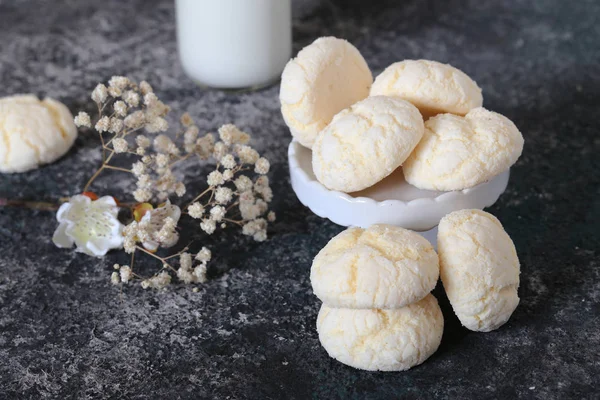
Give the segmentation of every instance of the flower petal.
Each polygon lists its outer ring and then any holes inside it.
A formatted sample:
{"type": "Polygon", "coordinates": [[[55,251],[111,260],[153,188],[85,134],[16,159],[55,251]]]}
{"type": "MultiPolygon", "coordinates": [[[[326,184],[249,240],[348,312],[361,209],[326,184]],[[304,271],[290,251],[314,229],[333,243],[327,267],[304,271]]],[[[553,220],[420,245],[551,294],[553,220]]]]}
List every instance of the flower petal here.
{"type": "Polygon", "coordinates": [[[66,231],[68,224],[64,222],[61,222],[54,232],[52,240],[55,245],[60,248],[69,248],[73,247],[74,242],[72,238],[66,234],[66,231]]]}

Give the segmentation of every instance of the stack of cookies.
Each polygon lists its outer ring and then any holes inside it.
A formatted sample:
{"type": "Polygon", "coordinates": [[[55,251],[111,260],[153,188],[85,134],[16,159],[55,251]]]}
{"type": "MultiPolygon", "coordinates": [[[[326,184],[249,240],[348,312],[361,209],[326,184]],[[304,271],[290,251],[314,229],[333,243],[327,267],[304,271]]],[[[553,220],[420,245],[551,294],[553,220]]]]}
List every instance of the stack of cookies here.
{"type": "Polygon", "coordinates": [[[282,114],[295,140],[312,151],[312,166],[317,179],[328,189],[349,193],[359,191],[372,186],[401,167],[407,182],[420,189],[446,191],[462,190],[482,183],[508,169],[520,156],[523,146],[523,138],[516,126],[507,118],[482,107],[483,99],[481,90],[471,78],[461,71],[449,65],[427,60],[406,60],[392,64],[373,81],[371,72],[358,50],[345,40],[328,37],[317,40],[299,52],[298,56],[288,63],[282,75],[280,97],[282,114]]]}

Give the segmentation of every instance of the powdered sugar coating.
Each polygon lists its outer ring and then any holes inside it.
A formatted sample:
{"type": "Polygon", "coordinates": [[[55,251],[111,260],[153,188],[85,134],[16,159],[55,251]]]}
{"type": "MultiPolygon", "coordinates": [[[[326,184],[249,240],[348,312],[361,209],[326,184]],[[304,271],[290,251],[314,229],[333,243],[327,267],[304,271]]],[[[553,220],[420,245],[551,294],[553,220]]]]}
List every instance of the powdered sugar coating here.
{"type": "Polygon", "coordinates": [[[472,110],[464,117],[448,114],[441,114],[426,121],[424,137],[402,167],[407,182],[421,189],[445,191],[462,190],[484,182],[506,170],[517,161],[522,152],[524,142],[521,133],[511,120],[499,114],[480,107],[472,110]]]}
{"type": "Polygon", "coordinates": [[[439,276],[439,268],[438,257],[430,243],[417,233],[399,227],[381,224],[372,226],[367,229],[349,228],[333,238],[315,257],[311,270],[311,281],[314,293],[322,301],[331,307],[355,308],[360,309],[378,308],[391,309],[400,308],[420,300],[429,294],[436,284],[439,276]]]}
{"type": "Polygon", "coordinates": [[[312,148],[317,135],[331,120],[336,113],[367,97],[373,80],[372,75],[365,60],[357,49],[351,44],[345,40],[332,37],[324,37],[316,40],[310,45],[301,50],[295,59],[289,61],[282,74],[280,91],[281,111],[285,121],[294,137],[305,147],[312,148]]]}
{"type": "Polygon", "coordinates": [[[389,65],[375,80],[371,89],[370,95],[379,95],[396,96],[409,101],[416,106],[426,117],[440,113],[451,113],[464,115],[473,108],[482,106],[483,102],[481,90],[473,80],[462,71],[450,65],[428,60],[406,60],[389,65]]]}
{"type": "Polygon", "coordinates": [[[320,342],[331,357],[354,368],[373,371],[403,371],[422,363],[434,353],[439,346],[443,333],[444,321],[442,313],[435,297],[430,294],[418,302],[395,310],[364,310],[331,308],[323,303],[317,319],[317,328],[320,342]]]}
{"type": "Polygon", "coordinates": [[[423,120],[417,108],[408,102],[397,98],[382,96],[374,96],[361,101],[337,114],[330,123],[318,136],[313,148],[313,156],[312,163],[314,172],[318,180],[329,189],[345,192],[352,192],[364,189],[378,182],[390,174],[402,164],[413,150],[423,135],[424,127],[423,120]]]}
{"type": "Polygon", "coordinates": [[[464,326],[471,330],[487,332],[498,328],[508,320],[519,303],[518,292],[520,268],[514,244],[497,219],[491,214],[478,210],[461,210],[448,215],[440,221],[438,236],[438,250],[440,261],[441,278],[447,295],[456,314],[464,326]]]}

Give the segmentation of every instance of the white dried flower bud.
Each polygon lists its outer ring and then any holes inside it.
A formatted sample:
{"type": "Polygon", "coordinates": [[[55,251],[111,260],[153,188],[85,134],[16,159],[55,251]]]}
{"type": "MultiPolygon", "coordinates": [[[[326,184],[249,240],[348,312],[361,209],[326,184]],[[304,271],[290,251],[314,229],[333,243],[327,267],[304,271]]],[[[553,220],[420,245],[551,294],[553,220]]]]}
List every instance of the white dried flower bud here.
{"type": "Polygon", "coordinates": [[[146,289],[150,287],[150,283],[149,280],[143,280],[141,283],[141,287],[144,289],[146,289]]]}
{"type": "Polygon", "coordinates": [[[108,89],[108,93],[111,97],[115,98],[119,98],[122,94],[122,90],[121,89],[117,87],[109,86],[108,89]]]}
{"type": "Polygon", "coordinates": [[[220,138],[226,145],[230,146],[234,144],[246,144],[249,140],[249,135],[243,132],[238,128],[234,125],[230,124],[222,125],[218,130],[220,138]]]}
{"type": "Polygon", "coordinates": [[[120,265],[118,263],[114,263],[116,264],[113,264],[113,269],[118,270],[120,269],[120,265]]]}
{"type": "Polygon", "coordinates": [[[191,126],[186,129],[186,130],[184,134],[184,143],[189,145],[191,144],[195,144],[199,134],[199,130],[197,126],[191,126]]]}
{"type": "Polygon", "coordinates": [[[226,187],[218,187],[215,192],[215,201],[219,204],[226,204],[230,202],[233,194],[231,189],[226,187]]]}
{"type": "Polygon", "coordinates": [[[113,272],[111,275],[111,283],[114,285],[118,285],[120,282],[120,276],[118,272],[113,272]]]}
{"type": "Polygon", "coordinates": [[[104,103],[108,97],[108,91],[105,85],[100,83],[99,83],[92,92],[91,97],[94,102],[98,104],[104,103]]]}
{"type": "Polygon", "coordinates": [[[198,219],[202,217],[204,213],[204,208],[199,202],[195,202],[189,206],[188,207],[188,213],[191,218],[198,219]]]}
{"type": "Polygon", "coordinates": [[[163,168],[168,166],[170,158],[169,157],[167,154],[159,154],[157,155],[156,156],[156,163],[158,167],[163,168]]]}
{"type": "Polygon", "coordinates": [[[123,120],[120,119],[115,117],[111,117],[113,118],[110,118],[110,125],[109,132],[116,134],[120,133],[123,130],[124,124],[123,120]]]}
{"type": "Polygon", "coordinates": [[[241,162],[245,164],[255,164],[259,158],[259,156],[258,152],[249,146],[245,145],[241,145],[243,146],[237,146],[237,153],[239,157],[241,162]]]}
{"type": "Polygon", "coordinates": [[[188,112],[186,112],[182,114],[180,118],[180,122],[181,122],[183,126],[187,127],[191,126],[194,122],[192,118],[188,112]]]}
{"type": "Polygon", "coordinates": [[[254,204],[255,200],[255,198],[254,194],[250,191],[244,191],[246,192],[242,192],[239,197],[239,202],[242,204],[254,204]]]}
{"type": "Polygon", "coordinates": [[[210,211],[210,216],[212,221],[218,222],[222,221],[225,216],[226,212],[225,208],[221,206],[214,206],[210,211]]]}
{"type": "Polygon", "coordinates": [[[118,101],[117,101],[113,104],[113,108],[116,115],[123,117],[127,116],[127,110],[128,110],[127,106],[125,102],[121,100],[118,101]]]}
{"type": "Polygon", "coordinates": [[[144,104],[149,107],[151,107],[153,106],[159,101],[157,96],[152,92],[148,92],[150,93],[145,94],[143,100],[144,104]]]}
{"type": "Polygon", "coordinates": [[[168,154],[170,145],[174,143],[172,141],[166,134],[162,134],[157,136],[154,140],[154,144],[153,145],[156,152],[164,154],[168,154]]]}
{"type": "Polygon", "coordinates": [[[192,268],[192,257],[190,253],[185,252],[180,255],[180,267],[184,269],[188,269],[188,270],[192,268]]]}
{"type": "Polygon", "coordinates": [[[252,180],[248,177],[244,175],[240,175],[234,182],[234,186],[235,185],[237,190],[241,193],[252,190],[253,185],[252,180]]]}
{"type": "Polygon", "coordinates": [[[216,222],[210,219],[206,219],[200,224],[200,228],[205,232],[210,235],[215,232],[216,226],[216,222]]]}
{"type": "Polygon", "coordinates": [[[148,201],[151,199],[152,195],[151,191],[147,189],[137,188],[133,193],[134,197],[137,202],[143,203],[148,201]]]}
{"type": "Polygon", "coordinates": [[[86,112],[80,111],[76,117],[74,118],[74,122],[77,127],[84,127],[91,128],[91,120],[90,116],[86,112]]]}
{"type": "Polygon", "coordinates": [[[233,178],[234,174],[232,170],[230,169],[225,169],[222,174],[223,176],[224,181],[229,181],[233,178]]]}
{"type": "Polygon", "coordinates": [[[131,170],[134,176],[138,177],[138,178],[146,172],[146,166],[140,161],[138,161],[134,163],[133,162],[131,170]]]}
{"type": "Polygon", "coordinates": [[[149,147],[150,147],[151,143],[150,139],[143,135],[138,135],[135,140],[136,140],[136,144],[141,148],[145,149],[149,147]]]}
{"type": "Polygon", "coordinates": [[[149,174],[143,174],[138,177],[138,180],[136,184],[138,188],[143,189],[149,189],[151,188],[153,183],[151,178],[149,174]]]}
{"type": "Polygon", "coordinates": [[[188,269],[181,267],[177,270],[177,278],[186,284],[192,283],[195,279],[195,278],[191,269],[188,269]]]}
{"type": "Polygon", "coordinates": [[[227,154],[223,157],[222,157],[220,161],[224,168],[228,169],[232,169],[237,165],[234,156],[231,154],[227,154]]]}
{"type": "Polygon", "coordinates": [[[256,204],[244,202],[244,203],[240,202],[239,209],[243,220],[252,220],[256,218],[260,215],[260,210],[258,206],[256,204]]]}
{"type": "Polygon", "coordinates": [[[125,89],[130,82],[128,78],[127,77],[119,76],[112,76],[109,81],[109,87],[112,87],[117,88],[121,90],[125,89]]]}
{"type": "Polygon", "coordinates": [[[213,157],[218,160],[222,159],[228,152],[229,151],[229,147],[223,142],[220,141],[214,144],[213,153],[213,157]]]}
{"type": "Polygon", "coordinates": [[[129,91],[124,92],[122,96],[123,100],[131,107],[138,107],[140,100],[139,94],[136,92],[131,90],[127,90],[129,91]]]}
{"type": "Polygon", "coordinates": [[[131,114],[127,116],[124,120],[125,125],[129,128],[136,129],[137,129],[143,126],[145,121],[145,116],[143,112],[138,110],[131,114]]]}
{"type": "Polygon", "coordinates": [[[120,270],[120,275],[121,281],[125,283],[129,282],[132,278],[133,276],[131,268],[129,266],[125,265],[126,266],[122,266],[120,270]]]}
{"type": "Polygon", "coordinates": [[[197,266],[194,269],[193,275],[195,276],[197,282],[201,283],[205,283],[207,280],[206,273],[207,275],[207,268],[205,264],[201,264],[197,266]]]}
{"type": "Polygon", "coordinates": [[[150,133],[163,132],[168,130],[168,123],[164,118],[158,117],[154,117],[146,124],[145,129],[150,133]]]}
{"type": "Polygon", "coordinates": [[[126,140],[122,138],[115,138],[112,142],[113,148],[116,154],[124,153],[128,151],[128,144],[126,140]]]}
{"type": "Polygon", "coordinates": [[[274,222],[276,219],[276,214],[272,211],[270,211],[267,216],[267,220],[270,222],[274,222]]]}
{"type": "Polygon", "coordinates": [[[101,118],[100,118],[96,124],[95,127],[96,130],[101,133],[106,132],[110,129],[110,121],[109,117],[105,116],[101,118]]]}
{"type": "Polygon", "coordinates": [[[134,239],[130,238],[125,238],[123,246],[124,250],[127,254],[131,254],[135,252],[136,248],[136,243],[134,239]]]}
{"type": "Polygon", "coordinates": [[[212,253],[211,252],[208,248],[204,247],[202,247],[202,249],[197,254],[195,258],[198,262],[199,261],[203,263],[206,263],[210,261],[212,257],[212,253]]]}
{"type": "Polygon", "coordinates": [[[266,240],[267,238],[267,234],[266,230],[260,230],[253,235],[253,239],[258,242],[261,242],[266,240]]]}
{"type": "Polygon", "coordinates": [[[210,173],[207,177],[207,182],[209,186],[219,186],[223,184],[224,182],[223,176],[222,176],[221,172],[215,170],[210,173]]]}
{"type": "Polygon", "coordinates": [[[175,192],[178,197],[182,197],[186,192],[186,187],[182,182],[178,182],[175,186],[175,192]]]}
{"type": "Polygon", "coordinates": [[[196,141],[196,149],[197,153],[200,158],[205,159],[209,158],[213,152],[214,146],[214,136],[210,133],[196,141]]]}
{"type": "Polygon", "coordinates": [[[153,158],[151,156],[147,155],[141,158],[141,161],[145,164],[150,164],[152,162],[153,158]]]}
{"type": "Polygon", "coordinates": [[[262,157],[257,160],[255,164],[255,172],[259,174],[264,175],[268,173],[270,168],[270,164],[268,160],[266,158],[262,157]]]}
{"type": "Polygon", "coordinates": [[[257,198],[256,203],[255,203],[259,210],[259,214],[264,214],[268,209],[268,205],[264,200],[258,199],[257,198]]]}
{"type": "Polygon", "coordinates": [[[139,86],[140,92],[144,95],[154,92],[152,87],[148,82],[144,81],[142,81],[139,86]]]}

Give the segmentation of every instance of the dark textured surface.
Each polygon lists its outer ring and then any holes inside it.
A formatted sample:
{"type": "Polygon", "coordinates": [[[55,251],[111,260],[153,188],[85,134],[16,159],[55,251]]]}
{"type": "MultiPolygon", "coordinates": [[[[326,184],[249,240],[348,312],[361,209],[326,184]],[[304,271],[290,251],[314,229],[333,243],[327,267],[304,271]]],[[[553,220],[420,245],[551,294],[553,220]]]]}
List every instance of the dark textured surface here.
{"type": "MultiPolygon", "coordinates": [[[[462,398],[597,398],[600,394],[600,270],[597,247],[600,242],[599,144],[596,115],[600,106],[599,2],[595,1],[347,1],[305,1],[295,5],[295,50],[322,35],[346,37],[359,48],[376,74],[393,61],[408,58],[426,58],[452,63],[474,77],[484,91],[485,106],[511,117],[526,138],[524,155],[514,167],[509,188],[492,209],[514,240],[522,263],[520,305],[509,322],[495,333],[477,334],[460,327],[439,285],[435,292],[441,303],[447,325],[440,350],[421,366],[404,373],[370,373],[352,369],[330,359],[319,344],[314,324],[319,304],[311,292],[308,273],[312,257],[340,228],[311,214],[294,197],[286,174],[286,146],[290,139],[278,110],[277,87],[250,94],[232,94],[198,89],[184,76],[176,55],[172,1],[30,1],[0,0],[0,96],[27,91],[60,99],[73,110],[91,106],[86,97],[95,83],[118,73],[149,80],[176,111],[188,109],[206,131],[226,122],[234,122],[255,135],[257,147],[274,162],[275,210],[279,216],[266,243],[254,244],[233,234],[205,240],[217,256],[210,268],[212,279],[194,294],[189,287],[174,286],[163,292],[144,291],[139,286],[127,287],[122,294],[109,283],[110,264],[127,261],[117,254],[98,260],[55,248],[49,240],[56,225],[53,213],[20,209],[0,209],[0,398],[462,398]]],[[[30,173],[0,176],[0,197],[46,200],[78,192],[99,161],[96,138],[81,136],[67,156],[54,164],[30,173]]],[[[109,179],[102,179],[96,188],[108,187],[109,179]]],[[[120,186],[105,190],[118,195],[120,186]]]]}

